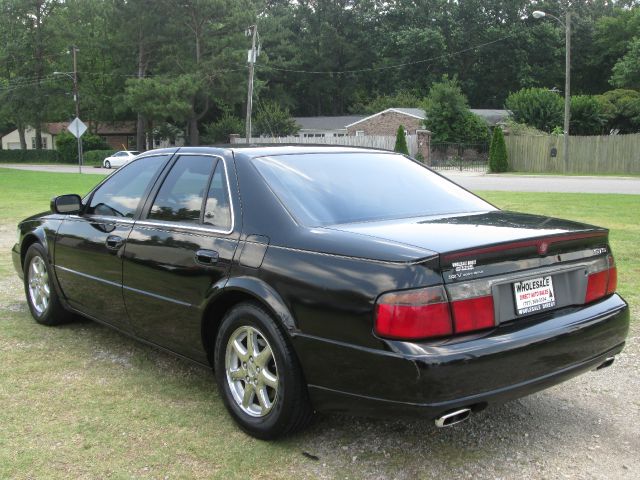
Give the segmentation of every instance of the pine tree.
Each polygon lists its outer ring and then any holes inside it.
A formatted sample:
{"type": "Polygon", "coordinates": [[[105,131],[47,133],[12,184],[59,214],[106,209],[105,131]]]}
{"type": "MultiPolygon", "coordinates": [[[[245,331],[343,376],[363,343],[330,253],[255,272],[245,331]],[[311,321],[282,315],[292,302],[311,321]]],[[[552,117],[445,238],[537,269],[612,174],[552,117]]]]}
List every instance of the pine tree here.
{"type": "Polygon", "coordinates": [[[503,172],[508,171],[508,158],[504,136],[502,130],[499,126],[495,126],[489,152],[489,168],[492,173],[503,172]]]}
{"type": "Polygon", "coordinates": [[[409,152],[406,140],[404,125],[399,125],[397,132],[396,141],[394,149],[395,152],[402,153],[409,156],[409,152]]]}

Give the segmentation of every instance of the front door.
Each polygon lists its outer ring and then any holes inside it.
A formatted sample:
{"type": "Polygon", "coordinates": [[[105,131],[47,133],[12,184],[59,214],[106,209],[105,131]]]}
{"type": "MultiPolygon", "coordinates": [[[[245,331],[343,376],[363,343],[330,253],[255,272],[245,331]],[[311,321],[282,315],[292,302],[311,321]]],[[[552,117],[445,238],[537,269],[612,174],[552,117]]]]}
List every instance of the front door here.
{"type": "Polygon", "coordinates": [[[225,163],[221,158],[207,155],[184,154],[177,157],[154,198],[148,204],[141,220],[136,222],[130,235],[124,256],[123,277],[125,302],[134,331],[140,337],[198,361],[207,362],[201,338],[201,323],[207,297],[226,279],[238,241],[238,232],[234,230],[232,206],[225,163]]]}
{"type": "Polygon", "coordinates": [[[65,218],[57,232],[54,255],[55,271],[64,295],[73,308],[96,319],[124,330],[129,330],[127,317],[122,294],[122,258],[133,224],[133,219],[144,196],[168,159],[167,154],[140,158],[112,175],[93,192],[81,215],[73,215],[65,218]]]}

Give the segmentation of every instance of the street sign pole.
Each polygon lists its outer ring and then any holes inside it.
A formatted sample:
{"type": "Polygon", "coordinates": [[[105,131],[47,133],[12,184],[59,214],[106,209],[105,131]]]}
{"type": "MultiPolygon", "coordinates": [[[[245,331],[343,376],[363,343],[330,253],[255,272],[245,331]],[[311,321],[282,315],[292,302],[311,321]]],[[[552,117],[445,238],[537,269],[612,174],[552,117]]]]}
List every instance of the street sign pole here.
{"type": "Polygon", "coordinates": [[[70,133],[77,137],[78,143],[78,159],[79,173],[82,173],[82,145],[81,136],[87,131],[87,127],[77,116],[69,125],[67,128],[70,133]]]}

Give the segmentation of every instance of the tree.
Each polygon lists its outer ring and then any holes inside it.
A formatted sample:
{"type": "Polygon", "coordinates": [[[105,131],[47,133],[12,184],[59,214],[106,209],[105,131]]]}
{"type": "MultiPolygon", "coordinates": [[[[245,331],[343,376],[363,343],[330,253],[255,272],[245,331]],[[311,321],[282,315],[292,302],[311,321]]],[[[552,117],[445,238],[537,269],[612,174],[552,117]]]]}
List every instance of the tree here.
{"type": "Polygon", "coordinates": [[[495,173],[508,171],[508,156],[506,146],[502,130],[499,126],[494,128],[493,135],[490,147],[489,158],[489,165],[490,171],[495,173]]]}
{"type": "Polygon", "coordinates": [[[397,131],[396,140],[394,148],[394,151],[402,154],[409,155],[409,150],[407,144],[404,126],[400,125],[397,131]]]}
{"type": "Polygon", "coordinates": [[[424,107],[425,113],[425,127],[432,132],[432,143],[448,142],[467,143],[483,143],[489,141],[489,129],[484,121],[469,110],[466,98],[463,94],[456,78],[450,79],[445,75],[440,82],[433,84],[425,101],[424,107]]]}
{"type": "Polygon", "coordinates": [[[505,102],[506,108],[510,110],[515,120],[520,123],[524,123],[546,132],[550,132],[556,127],[562,125],[563,121],[563,101],[559,94],[543,88],[525,88],[517,92],[510,94],[505,102]]]}
{"type": "Polygon", "coordinates": [[[597,135],[602,134],[604,125],[606,121],[603,114],[601,105],[594,96],[584,95],[571,96],[571,109],[570,132],[573,135],[597,135]]]}
{"type": "Polygon", "coordinates": [[[299,128],[294,119],[292,118],[288,109],[284,109],[274,102],[258,102],[258,110],[255,121],[253,135],[258,136],[271,136],[275,137],[292,135],[298,132],[299,128]]]}
{"type": "Polygon", "coordinates": [[[631,43],[629,50],[615,65],[612,70],[612,74],[610,82],[613,86],[620,88],[640,89],[640,37],[636,37],[631,43]]]}

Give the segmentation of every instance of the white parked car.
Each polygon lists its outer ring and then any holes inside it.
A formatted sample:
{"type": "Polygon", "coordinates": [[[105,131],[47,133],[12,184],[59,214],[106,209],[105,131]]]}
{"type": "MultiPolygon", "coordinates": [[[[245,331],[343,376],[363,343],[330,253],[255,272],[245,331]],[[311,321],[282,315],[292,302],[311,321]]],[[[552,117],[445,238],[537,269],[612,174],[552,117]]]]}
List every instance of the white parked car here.
{"type": "Polygon", "coordinates": [[[119,167],[127,163],[133,159],[141,152],[135,151],[119,151],[111,156],[107,157],[103,160],[103,167],[109,169],[113,167],[119,167]]]}

